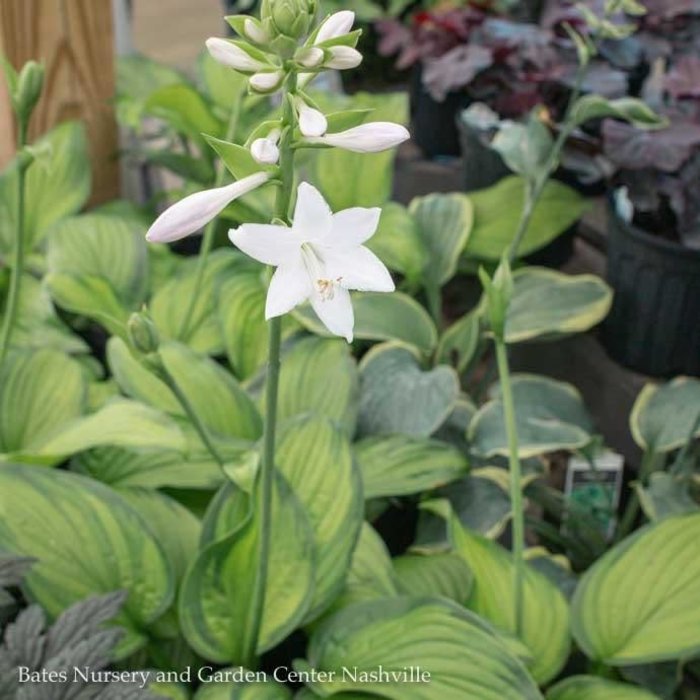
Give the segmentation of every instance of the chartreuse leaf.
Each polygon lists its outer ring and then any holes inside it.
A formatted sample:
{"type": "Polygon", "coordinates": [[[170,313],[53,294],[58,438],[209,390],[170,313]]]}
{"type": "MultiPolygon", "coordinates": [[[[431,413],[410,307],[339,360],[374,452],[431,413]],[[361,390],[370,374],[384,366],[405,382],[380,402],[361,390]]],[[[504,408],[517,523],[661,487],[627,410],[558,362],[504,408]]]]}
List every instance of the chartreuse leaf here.
{"type": "Polygon", "coordinates": [[[308,667],[321,671],[335,671],[335,676],[328,682],[309,683],[316,693],[324,697],[341,691],[371,693],[394,700],[462,700],[473,697],[482,700],[539,700],[542,696],[521,662],[511,654],[500,637],[487,625],[472,613],[445,599],[399,597],[371,601],[347,607],[326,621],[313,634],[308,651],[308,667]],[[401,671],[407,667],[416,667],[430,674],[430,681],[404,682],[401,671]],[[390,674],[387,678],[371,677],[381,667],[390,674]],[[395,680],[391,674],[392,670],[399,673],[395,680]]]}
{"type": "Polygon", "coordinates": [[[126,632],[118,648],[118,656],[122,658],[142,647],[147,640],[144,630],[165,611],[172,601],[174,581],[169,562],[146,521],[116,492],[88,478],[61,471],[50,471],[30,466],[4,464],[0,468],[0,549],[32,557],[37,560],[28,573],[24,584],[31,597],[41,604],[52,617],[57,615],[74,603],[92,595],[126,589],[130,594],[116,621],[126,632]]]}
{"type": "Polygon", "coordinates": [[[366,244],[390,269],[400,273],[410,281],[414,283],[419,283],[421,274],[426,264],[428,256],[428,251],[422,239],[415,220],[407,208],[400,204],[393,202],[388,202],[382,208],[382,212],[377,230],[366,244]]]}
{"type": "Polygon", "coordinates": [[[700,381],[694,378],[680,377],[661,385],[647,384],[637,398],[630,416],[630,428],[635,441],[642,449],[660,453],[665,453],[680,448],[695,437],[700,436],[700,381]]]}
{"type": "MultiPolygon", "coordinates": [[[[437,344],[437,331],[434,323],[423,307],[410,297],[399,292],[390,293],[359,292],[352,295],[355,318],[354,335],[357,339],[380,340],[397,340],[411,345],[428,354],[437,344]]],[[[309,330],[319,335],[329,336],[331,335],[309,306],[303,306],[295,313],[295,317],[309,330]]]]}
{"type": "Polygon", "coordinates": [[[363,359],[361,365],[361,388],[359,430],[363,435],[401,433],[426,438],[441,426],[452,412],[459,397],[459,379],[452,368],[442,365],[427,371],[421,369],[418,355],[410,348],[392,343],[386,343],[372,349],[363,359]]]}
{"type": "Polygon", "coordinates": [[[365,498],[407,495],[431,489],[453,480],[464,474],[467,468],[466,458],[457,449],[446,443],[435,440],[397,436],[375,436],[366,438],[355,444],[355,454],[361,470],[365,498]]]}
{"type": "Polygon", "coordinates": [[[473,576],[469,567],[459,555],[452,553],[437,553],[435,554],[406,554],[394,559],[393,563],[397,585],[399,590],[402,594],[414,596],[441,596],[452,600],[461,605],[465,605],[473,588],[473,576]]]}
{"type": "Polygon", "coordinates": [[[224,678],[227,671],[236,674],[247,673],[241,669],[232,668],[214,671],[214,678],[201,685],[195,694],[193,700],[291,700],[293,694],[287,687],[271,680],[263,681],[259,680],[251,681],[235,681],[215,680],[220,675],[224,678]]]}
{"type": "Polygon", "coordinates": [[[412,200],[410,207],[410,211],[414,218],[423,244],[428,253],[427,261],[423,273],[427,285],[442,286],[455,275],[460,255],[466,246],[474,221],[473,204],[465,194],[431,194],[412,200]]]}
{"type": "Polygon", "coordinates": [[[612,302],[612,290],[596,275],[568,275],[544,268],[524,267],[513,274],[514,290],[506,321],[506,339],[508,343],[558,338],[564,335],[587,331],[606,317],[612,302]]]}
{"type": "Polygon", "coordinates": [[[578,587],[572,603],[573,631],[576,641],[589,658],[603,661],[609,665],[621,666],[650,663],[692,657],[700,651],[700,590],[697,584],[700,573],[700,558],[698,554],[700,539],[700,513],[669,517],[642,529],[616,546],[606,554],[585,574],[578,587]]]}
{"type": "MultiPolygon", "coordinates": [[[[497,262],[511,243],[517,228],[524,201],[525,180],[517,176],[502,178],[496,185],[469,195],[474,208],[474,225],[466,246],[465,253],[468,259],[476,258],[497,262]]],[[[588,205],[584,197],[572,189],[556,181],[550,180],[545,187],[518,251],[519,256],[526,255],[544,246],[566,230],[582,216],[588,205]]]]}
{"type": "Polygon", "coordinates": [[[180,582],[190,564],[196,558],[201,530],[201,523],[189,510],[170,497],[154,489],[138,488],[127,488],[120,491],[123,497],[147,522],[168,559],[176,586],[180,582]]]}
{"type": "Polygon", "coordinates": [[[149,310],[162,337],[185,342],[196,351],[213,355],[220,354],[224,349],[222,336],[216,311],[219,283],[225,277],[224,272],[232,273],[241,263],[241,256],[232,250],[221,249],[215,251],[208,257],[200,292],[194,305],[190,321],[186,324],[186,316],[196,283],[197,275],[197,259],[192,258],[184,262],[177,273],[156,291],[150,302],[149,310]]]}
{"type": "MultiPolygon", "coordinates": [[[[524,458],[563,449],[575,450],[582,447],[591,440],[592,423],[579,393],[573,386],[547,378],[533,375],[522,374],[513,376],[512,381],[520,456],[524,458]]],[[[476,413],[469,427],[469,439],[475,452],[483,456],[508,455],[508,448],[502,401],[498,393],[494,399],[487,403],[476,413]]]]}
{"type": "MultiPolygon", "coordinates": [[[[228,484],[219,492],[207,511],[200,553],[186,574],[179,598],[179,617],[183,633],[192,648],[206,658],[217,662],[247,665],[253,661],[247,655],[254,642],[252,638],[256,608],[254,601],[258,587],[259,547],[261,524],[261,509],[258,504],[253,507],[249,496],[228,484]]],[[[313,593],[314,571],[314,542],[311,527],[303,507],[280,475],[274,481],[273,490],[269,565],[258,654],[278,643],[300,624],[308,612],[313,593]]]]}
{"type": "MultiPolygon", "coordinates": [[[[499,544],[463,527],[455,515],[450,512],[448,522],[450,540],[455,550],[465,561],[473,572],[474,584],[467,606],[476,613],[484,617],[499,629],[515,634],[515,624],[512,555],[499,544]]],[[[539,684],[543,684],[555,677],[560,671],[568,656],[570,647],[569,614],[568,604],[559,590],[548,578],[526,563],[525,567],[523,628],[521,641],[525,644],[533,657],[528,667],[539,684]]]]}
{"type": "Polygon", "coordinates": [[[308,412],[312,412],[336,422],[349,434],[353,433],[356,424],[358,389],[358,374],[356,364],[350,352],[348,344],[341,340],[314,338],[304,338],[293,346],[284,356],[280,376],[278,407],[278,416],[281,421],[308,412]]]}
{"type": "MultiPolygon", "coordinates": [[[[25,201],[32,204],[26,208],[23,232],[26,249],[31,250],[42,240],[51,226],[62,218],[77,213],[89,198],[91,177],[86,135],[83,125],[77,122],[66,122],[54,128],[35,143],[35,147],[46,154],[41,163],[34,163],[27,172],[25,190],[25,201]]],[[[0,249],[7,253],[13,248],[17,223],[17,169],[15,160],[0,177],[0,249]]]]}
{"type": "MultiPolygon", "coordinates": [[[[262,277],[260,268],[249,270],[241,270],[223,280],[219,288],[218,314],[227,357],[234,372],[239,379],[243,380],[251,377],[264,365],[267,357],[268,339],[268,329],[264,314],[267,289],[262,277]]],[[[291,316],[285,315],[282,321],[284,338],[296,325],[291,316]]]]}
{"type": "Polygon", "coordinates": [[[314,535],[314,594],[305,620],[311,620],[318,616],[342,590],[363,519],[364,505],[360,472],[355,464],[347,436],[327,420],[316,415],[295,420],[287,424],[281,434],[276,454],[278,468],[305,509],[314,535]]]}
{"type": "Polygon", "coordinates": [[[86,315],[114,331],[115,323],[124,324],[131,310],[138,308],[145,300],[148,289],[148,260],[143,227],[134,219],[101,214],[86,214],[65,219],[53,227],[49,240],[47,260],[48,268],[47,285],[59,305],[73,312],[86,315]],[[85,288],[91,289],[93,293],[86,297],[85,288]]]}
{"type": "Polygon", "coordinates": [[[576,676],[565,679],[548,690],[545,700],[660,700],[657,696],[639,687],[617,682],[594,676],[576,676]]]}

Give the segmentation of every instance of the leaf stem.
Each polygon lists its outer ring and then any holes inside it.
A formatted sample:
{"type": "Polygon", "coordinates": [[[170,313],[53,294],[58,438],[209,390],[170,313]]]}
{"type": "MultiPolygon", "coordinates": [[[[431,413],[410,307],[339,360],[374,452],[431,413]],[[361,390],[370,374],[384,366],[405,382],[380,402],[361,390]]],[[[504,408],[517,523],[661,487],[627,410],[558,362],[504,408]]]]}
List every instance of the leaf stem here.
{"type": "Polygon", "coordinates": [[[0,370],[3,365],[10,346],[12,335],[16,322],[19,307],[21,288],[21,283],[24,265],[24,234],[26,173],[31,161],[24,158],[22,152],[27,140],[27,120],[19,119],[17,145],[18,158],[17,167],[18,171],[17,184],[17,221],[14,253],[9,290],[2,329],[0,336],[0,370]]]}
{"type": "MultiPolygon", "coordinates": [[[[192,319],[201,291],[208,258],[213,246],[214,236],[216,229],[216,217],[206,225],[198,255],[195,282],[179,335],[181,339],[186,340],[191,330],[192,319]]],[[[234,137],[239,123],[243,99],[243,93],[239,92],[234,99],[230,113],[225,137],[225,141],[231,141],[234,137]]],[[[225,165],[220,160],[213,187],[219,187],[223,185],[227,171],[225,165]]]]}
{"type": "MultiPolygon", "coordinates": [[[[262,456],[257,493],[257,506],[260,510],[261,524],[259,544],[259,560],[253,607],[253,633],[251,637],[255,645],[252,656],[256,656],[260,646],[261,631],[268,577],[272,521],[272,506],[275,469],[275,451],[281,339],[281,316],[269,320],[269,340],[266,383],[264,432],[262,446],[262,456]]],[[[294,182],[294,158],[293,141],[296,117],[291,101],[287,96],[296,93],[296,73],[292,71],[288,76],[283,95],[284,107],[280,145],[280,184],[277,194],[275,210],[275,217],[289,224],[289,212],[292,202],[294,182]]]]}
{"type": "Polygon", "coordinates": [[[525,545],[524,508],[522,492],[522,473],[519,455],[516,416],[506,344],[502,338],[495,337],[495,345],[497,362],[503,403],[509,455],[510,487],[510,496],[512,512],[513,599],[514,603],[514,617],[513,624],[515,634],[522,638],[524,609],[524,587],[525,573],[524,550],[525,545]]]}

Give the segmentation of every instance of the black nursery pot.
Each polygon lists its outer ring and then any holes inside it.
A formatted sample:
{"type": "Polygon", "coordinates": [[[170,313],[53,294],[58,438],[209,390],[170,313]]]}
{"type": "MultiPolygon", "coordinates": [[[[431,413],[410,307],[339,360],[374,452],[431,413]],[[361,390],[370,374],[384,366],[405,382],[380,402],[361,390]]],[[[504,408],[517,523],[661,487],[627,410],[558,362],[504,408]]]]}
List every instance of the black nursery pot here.
{"type": "Polygon", "coordinates": [[[477,130],[465,122],[459,113],[456,118],[456,123],[459,135],[463,160],[464,184],[466,193],[490,187],[512,173],[498,152],[482,141],[477,130]]]}
{"type": "Polygon", "coordinates": [[[650,234],[621,220],[609,205],[609,239],[607,280],[614,290],[613,307],[603,327],[603,342],[610,356],[628,368],[653,376],[665,377],[683,374],[700,376],[700,256],[700,252],[650,234]]]}
{"type": "Polygon", "coordinates": [[[459,134],[456,122],[457,115],[469,104],[469,96],[463,92],[457,92],[449,93],[443,102],[438,102],[432,98],[423,85],[421,68],[418,64],[413,71],[411,81],[411,108],[413,131],[412,138],[428,159],[442,156],[451,157],[460,156],[460,145],[459,134]]]}

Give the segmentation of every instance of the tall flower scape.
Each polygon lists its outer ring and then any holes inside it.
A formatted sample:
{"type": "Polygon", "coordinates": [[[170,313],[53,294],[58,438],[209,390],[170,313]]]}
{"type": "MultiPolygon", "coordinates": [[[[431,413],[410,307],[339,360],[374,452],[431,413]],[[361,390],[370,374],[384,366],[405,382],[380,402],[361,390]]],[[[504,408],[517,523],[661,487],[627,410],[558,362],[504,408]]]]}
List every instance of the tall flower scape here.
{"type": "Polygon", "coordinates": [[[349,111],[326,116],[308,95],[307,88],[322,71],[356,68],[363,59],[356,47],[361,31],[353,31],[354,12],[338,11],[317,24],[317,0],[268,0],[263,2],[260,19],[244,15],[226,18],[239,37],[235,39],[210,38],[206,43],[210,56],[223,65],[248,77],[249,92],[260,95],[282,94],[282,118],[257,125],[243,146],[210,137],[206,138],[234,177],[233,183],[196,193],[171,206],[149,228],[147,240],[165,244],[198,232],[233,201],[260,187],[276,188],[276,205],[269,224],[247,223],[229,232],[230,241],[248,256],[273,268],[264,313],[269,322],[269,349],[265,403],[265,424],[260,457],[253,458],[255,472],[254,501],[261,523],[257,561],[258,571],[256,592],[251,594],[253,631],[239,660],[253,665],[260,640],[270,548],[281,333],[281,317],[307,300],[329,332],[352,342],[354,321],[350,290],[393,292],[394,282],[382,261],[363,244],[375,233],[381,210],[356,207],[334,213],[318,190],[306,182],[296,183],[295,154],[306,148],[340,148],[360,153],[373,153],[391,149],[409,138],[409,132],[401,125],[384,122],[363,123],[367,114],[349,111]]]}

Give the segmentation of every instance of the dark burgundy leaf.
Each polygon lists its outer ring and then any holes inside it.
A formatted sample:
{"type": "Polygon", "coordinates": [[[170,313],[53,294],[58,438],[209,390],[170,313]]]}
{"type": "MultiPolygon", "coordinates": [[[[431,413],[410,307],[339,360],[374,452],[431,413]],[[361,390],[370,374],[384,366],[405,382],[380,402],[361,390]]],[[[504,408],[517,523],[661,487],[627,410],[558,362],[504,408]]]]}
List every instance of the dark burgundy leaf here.
{"type": "Polygon", "coordinates": [[[693,55],[688,55],[680,58],[675,65],[668,73],[665,78],[664,84],[665,88],[671,96],[677,99],[688,98],[696,98],[700,97],[700,57],[693,55]]]}
{"type": "Polygon", "coordinates": [[[458,90],[468,85],[479,72],[493,65],[493,54],[490,50],[482,46],[470,44],[456,48],[439,58],[426,62],[423,74],[423,81],[426,88],[433,98],[440,102],[446,98],[448,93],[458,90]]]}

